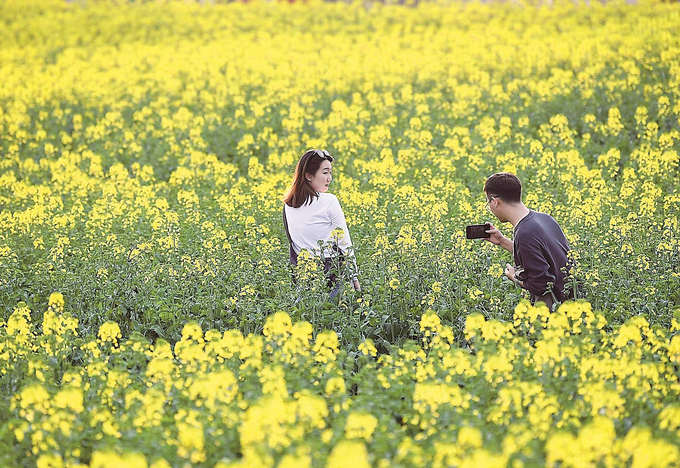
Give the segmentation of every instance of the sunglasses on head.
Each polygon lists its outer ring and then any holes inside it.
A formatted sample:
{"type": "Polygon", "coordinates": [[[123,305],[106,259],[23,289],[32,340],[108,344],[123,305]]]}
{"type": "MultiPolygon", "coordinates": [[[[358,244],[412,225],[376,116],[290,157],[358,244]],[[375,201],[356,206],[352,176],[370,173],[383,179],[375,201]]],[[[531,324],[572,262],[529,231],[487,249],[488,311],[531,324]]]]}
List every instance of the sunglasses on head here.
{"type": "Polygon", "coordinates": [[[324,150],[316,149],[310,150],[317,156],[321,157],[321,158],[330,161],[328,162],[333,162],[333,158],[328,151],[324,150]]]}

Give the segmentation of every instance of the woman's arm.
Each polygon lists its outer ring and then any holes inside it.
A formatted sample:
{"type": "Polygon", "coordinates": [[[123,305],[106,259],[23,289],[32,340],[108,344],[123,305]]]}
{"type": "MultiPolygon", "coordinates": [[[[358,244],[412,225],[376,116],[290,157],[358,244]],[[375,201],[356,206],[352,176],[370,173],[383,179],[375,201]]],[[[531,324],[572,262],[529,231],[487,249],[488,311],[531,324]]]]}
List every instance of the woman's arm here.
{"type": "Polygon", "coordinates": [[[338,237],[337,242],[338,246],[346,256],[351,268],[353,268],[352,283],[355,290],[360,291],[360,285],[358,279],[358,267],[356,261],[356,257],[347,225],[345,216],[339,202],[335,196],[333,196],[333,201],[329,208],[329,215],[332,225],[337,228],[341,229],[343,233],[342,237],[338,237]]]}
{"type": "Polygon", "coordinates": [[[338,236],[337,240],[338,246],[346,255],[353,255],[352,248],[352,243],[345,216],[337,198],[334,196],[328,212],[331,223],[334,228],[338,228],[342,230],[343,234],[342,236],[338,236]]]}

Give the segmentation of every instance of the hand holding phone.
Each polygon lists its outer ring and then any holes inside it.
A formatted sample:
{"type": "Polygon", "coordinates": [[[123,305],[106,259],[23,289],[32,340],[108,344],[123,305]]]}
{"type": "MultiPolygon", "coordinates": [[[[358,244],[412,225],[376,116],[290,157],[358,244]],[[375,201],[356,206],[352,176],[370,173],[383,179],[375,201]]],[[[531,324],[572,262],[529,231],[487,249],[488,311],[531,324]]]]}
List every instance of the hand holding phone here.
{"type": "Polygon", "coordinates": [[[466,239],[473,239],[490,238],[490,233],[485,232],[491,228],[490,223],[481,224],[471,225],[466,226],[466,239]]]}

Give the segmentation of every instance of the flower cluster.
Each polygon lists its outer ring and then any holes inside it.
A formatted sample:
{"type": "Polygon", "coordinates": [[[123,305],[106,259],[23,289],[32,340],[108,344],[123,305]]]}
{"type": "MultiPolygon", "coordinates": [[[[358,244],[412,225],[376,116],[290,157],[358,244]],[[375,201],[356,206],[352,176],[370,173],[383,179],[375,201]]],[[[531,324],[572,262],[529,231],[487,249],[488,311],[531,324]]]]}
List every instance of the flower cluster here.
{"type": "Polygon", "coordinates": [[[508,257],[487,244],[464,240],[464,225],[489,220],[481,185],[489,174],[503,170],[515,172],[523,179],[526,205],[555,216],[570,240],[579,293],[597,307],[617,311],[606,318],[615,324],[642,313],[665,328],[678,297],[680,249],[677,180],[680,47],[675,33],[678,5],[646,2],[632,9],[613,1],[595,9],[560,3],[550,9],[425,3],[409,10],[380,4],[368,10],[357,3],[340,8],[320,2],[293,5],[256,2],[199,6],[182,2],[142,2],[141,6],[93,2],[77,8],[48,0],[32,0],[3,7],[2,51],[3,73],[0,88],[0,303],[9,311],[21,300],[56,313],[62,306],[58,297],[46,297],[53,288],[63,292],[84,333],[96,333],[106,321],[118,322],[122,337],[139,330],[150,339],[180,340],[183,324],[194,319],[204,327],[239,328],[244,334],[261,331],[266,315],[282,309],[311,322],[316,330],[343,327],[340,340],[356,348],[368,328],[376,344],[401,341],[418,333],[418,317],[429,308],[461,332],[467,309],[479,308],[490,317],[506,317],[523,293],[500,278],[508,257]],[[309,147],[325,147],[336,157],[332,190],[341,201],[352,234],[365,302],[349,323],[344,313],[358,310],[348,287],[332,312],[317,300],[325,286],[319,264],[302,256],[296,272],[289,268],[280,204],[298,157],[309,147]],[[299,279],[297,291],[291,288],[291,273],[299,279]]]}
{"type": "Polygon", "coordinates": [[[336,334],[328,332],[312,337],[310,323],[293,321],[282,311],[267,318],[264,334],[243,336],[236,330],[203,332],[196,324],[185,325],[182,339],[172,348],[162,339],[151,345],[135,339],[121,340],[116,347],[109,343],[114,324],[102,325],[99,339],[79,338],[68,329],[60,329],[62,352],[51,359],[44,342],[53,342],[53,332],[38,331],[23,308],[17,308],[0,330],[0,368],[4,390],[0,410],[9,416],[0,428],[13,449],[6,461],[14,465],[28,459],[40,466],[163,467],[179,465],[231,467],[252,466],[373,466],[518,465],[577,466],[590,465],[663,467],[680,464],[680,382],[675,368],[680,360],[680,337],[636,317],[609,333],[605,318],[586,302],[565,303],[555,312],[523,302],[514,310],[514,323],[501,323],[472,313],[465,324],[466,344],[462,347],[434,313],[422,316],[422,346],[410,342],[376,358],[372,342],[365,341],[361,358],[340,350],[336,334]],[[29,341],[16,341],[19,333],[29,337],[29,341]]]}
{"type": "Polygon", "coordinates": [[[680,256],[679,193],[680,44],[678,4],[650,1],[584,6],[558,0],[548,9],[529,5],[423,2],[409,9],[381,3],[262,2],[202,4],[186,2],[68,2],[31,0],[5,3],[0,10],[0,388],[0,444],[0,464],[10,466],[280,466],[678,466],[680,321],[680,256]],[[482,188],[488,174],[513,171],[524,181],[524,203],[557,218],[570,243],[571,287],[584,302],[565,303],[555,313],[520,301],[527,294],[502,278],[511,256],[488,243],[465,240],[465,225],[489,220],[482,188]],[[347,285],[330,301],[321,263],[304,251],[290,268],[280,202],[299,156],[310,148],[327,148],[335,158],[333,185],[347,218],[359,269],[360,295],[347,285]]]}

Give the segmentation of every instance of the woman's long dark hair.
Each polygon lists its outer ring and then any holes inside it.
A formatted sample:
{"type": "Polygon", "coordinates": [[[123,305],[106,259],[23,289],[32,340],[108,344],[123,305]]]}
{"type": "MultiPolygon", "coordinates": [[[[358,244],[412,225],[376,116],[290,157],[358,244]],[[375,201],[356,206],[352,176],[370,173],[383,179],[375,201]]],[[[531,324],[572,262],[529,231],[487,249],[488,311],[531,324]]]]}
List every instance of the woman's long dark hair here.
{"type": "Polygon", "coordinates": [[[305,152],[298,162],[294,173],[293,182],[291,186],[284,196],[283,201],[289,206],[293,208],[298,208],[305,204],[313,198],[319,196],[318,192],[314,189],[306,178],[306,174],[316,174],[323,161],[333,162],[333,157],[325,150],[312,149],[305,152]]]}

